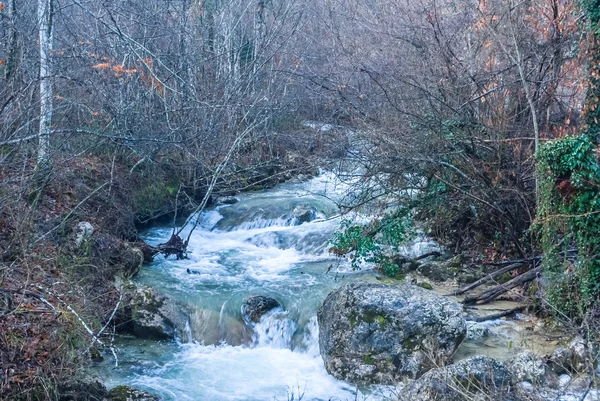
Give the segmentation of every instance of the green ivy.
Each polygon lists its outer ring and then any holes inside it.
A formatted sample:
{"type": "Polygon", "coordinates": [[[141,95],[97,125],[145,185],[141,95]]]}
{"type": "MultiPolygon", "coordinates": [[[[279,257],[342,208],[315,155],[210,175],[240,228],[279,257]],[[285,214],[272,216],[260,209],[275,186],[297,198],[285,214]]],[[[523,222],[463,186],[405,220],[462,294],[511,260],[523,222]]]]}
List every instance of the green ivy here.
{"type": "Polygon", "coordinates": [[[376,263],[387,276],[395,276],[398,272],[398,267],[388,255],[398,251],[402,244],[414,236],[410,208],[399,208],[393,212],[386,215],[367,224],[358,224],[351,220],[347,219],[342,222],[341,229],[334,234],[329,242],[330,252],[338,256],[348,258],[353,269],[359,269],[363,263],[376,263]]]}
{"type": "Polygon", "coordinates": [[[600,169],[597,162],[595,142],[587,135],[580,135],[561,139],[549,142],[540,148],[537,154],[538,168],[540,175],[539,189],[538,220],[544,254],[544,276],[547,288],[548,301],[554,310],[570,317],[576,317],[590,309],[600,294],[600,211],[600,169]]]}

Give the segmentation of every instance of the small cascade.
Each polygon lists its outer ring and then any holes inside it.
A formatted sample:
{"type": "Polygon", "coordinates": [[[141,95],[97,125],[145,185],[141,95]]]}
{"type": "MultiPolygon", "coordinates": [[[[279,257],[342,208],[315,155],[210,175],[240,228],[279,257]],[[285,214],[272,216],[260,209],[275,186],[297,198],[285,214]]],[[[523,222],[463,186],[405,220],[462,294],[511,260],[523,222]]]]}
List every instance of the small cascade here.
{"type": "Polygon", "coordinates": [[[316,357],[320,357],[319,344],[319,331],[318,327],[317,316],[312,316],[309,321],[305,328],[304,340],[304,344],[306,348],[304,352],[308,355],[316,357]]]}
{"type": "Polygon", "coordinates": [[[267,347],[281,349],[291,349],[292,338],[297,328],[297,323],[288,318],[288,313],[283,311],[281,308],[276,308],[262,316],[260,321],[254,325],[255,337],[255,346],[260,347],[267,347]]]}

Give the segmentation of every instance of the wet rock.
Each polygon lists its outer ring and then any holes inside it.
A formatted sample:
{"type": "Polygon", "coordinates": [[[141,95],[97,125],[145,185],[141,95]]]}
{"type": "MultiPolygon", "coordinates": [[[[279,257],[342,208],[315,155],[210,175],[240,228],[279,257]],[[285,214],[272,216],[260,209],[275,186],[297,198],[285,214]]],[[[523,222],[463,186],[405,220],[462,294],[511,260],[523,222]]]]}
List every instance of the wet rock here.
{"type": "Polygon", "coordinates": [[[433,366],[447,363],[467,333],[461,305],[449,299],[418,287],[404,284],[398,286],[370,283],[352,283],[330,293],[319,310],[318,315],[320,349],[327,371],[335,377],[358,384],[379,383],[392,384],[404,377],[418,377],[433,366]]]}
{"type": "Polygon", "coordinates": [[[486,338],[490,335],[490,331],[488,326],[483,323],[472,321],[467,321],[467,338],[477,341],[486,338]]]}
{"type": "Polygon", "coordinates": [[[122,385],[114,388],[109,391],[106,400],[109,401],[159,401],[160,398],[146,391],[137,389],[129,386],[122,385]]]}
{"type": "Polygon", "coordinates": [[[221,196],[216,199],[216,203],[220,204],[229,205],[235,204],[239,202],[239,198],[238,198],[234,196],[221,196]]]}
{"type": "Polygon", "coordinates": [[[219,311],[197,308],[189,313],[189,333],[195,341],[208,345],[218,345],[224,342],[231,346],[248,345],[252,343],[252,329],[240,319],[230,316],[226,313],[222,315],[219,311]]]}
{"type": "Polygon", "coordinates": [[[242,307],[242,312],[245,317],[251,322],[255,323],[259,322],[262,316],[266,313],[273,309],[281,307],[281,305],[278,301],[273,298],[266,296],[260,295],[256,295],[248,298],[244,300],[242,307]]]}
{"type": "Polygon", "coordinates": [[[573,340],[566,348],[557,348],[552,354],[549,361],[552,370],[558,374],[569,373],[577,373],[582,374],[594,370],[597,365],[597,360],[592,356],[596,354],[589,343],[582,338],[578,337],[573,340]]]}
{"type": "MultiPolygon", "coordinates": [[[[174,339],[176,334],[185,335],[184,329],[189,319],[183,308],[165,295],[160,294],[150,287],[144,286],[137,287],[133,283],[129,282],[123,288],[127,295],[128,302],[127,311],[128,309],[130,331],[136,336],[140,338],[160,340],[174,339]]],[[[184,341],[190,340],[188,339],[181,339],[184,341]]]]}
{"type": "Polygon", "coordinates": [[[463,258],[459,255],[448,260],[442,261],[437,261],[433,260],[422,263],[417,270],[422,276],[434,281],[445,281],[450,279],[455,276],[460,266],[462,259],[463,258]]]}
{"type": "Polygon", "coordinates": [[[507,365],[513,377],[516,382],[529,382],[535,387],[558,387],[558,375],[551,370],[544,359],[529,351],[525,351],[510,359],[507,363],[507,365]]]}
{"type": "Polygon", "coordinates": [[[94,229],[90,222],[83,221],[79,222],[75,231],[75,237],[74,241],[77,248],[81,247],[84,243],[88,242],[94,233],[94,229]]]}
{"type": "Polygon", "coordinates": [[[312,221],[316,218],[316,211],[312,208],[308,206],[303,205],[299,205],[294,208],[292,214],[293,216],[300,224],[312,221]]]}
{"type": "Polygon", "coordinates": [[[81,379],[79,380],[75,380],[69,383],[65,383],[59,386],[59,401],[103,401],[108,393],[106,387],[100,381],[93,379],[81,379]]]}
{"type": "Polygon", "coordinates": [[[447,367],[434,369],[428,372],[410,385],[399,399],[403,401],[457,401],[485,399],[489,400],[512,399],[501,396],[510,392],[513,377],[506,365],[489,357],[481,356],[476,356],[447,367]]]}

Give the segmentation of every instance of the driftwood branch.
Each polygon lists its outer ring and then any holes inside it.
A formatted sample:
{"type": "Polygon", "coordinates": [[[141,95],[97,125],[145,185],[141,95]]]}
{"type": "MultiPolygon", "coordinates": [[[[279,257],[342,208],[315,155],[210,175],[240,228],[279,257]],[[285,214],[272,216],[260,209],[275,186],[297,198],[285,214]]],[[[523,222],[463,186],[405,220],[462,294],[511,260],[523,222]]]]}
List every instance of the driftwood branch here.
{"type": "Polygon", "coordinates": [[[500,318],[510,316],[516,313],[517,313],[521,312],[527,308],[524,304],[523,306],[519,306],[508,310],[501,311],[497,313],[492,314],[485,316],[479,316],[474,319],[475,322],[483,322],[485,321],[496,320],[500,318]]]}
{"type": "Polygon", "coordinates": [[[518,263],[513,263],[484,277],[464,287],[453,292],[452,295],[461,295],[478,287],[506,273],[516,269],[522,267],[526,266],[526,263],[516,262],[518,263]]]}
{"type": "Polygon", "coordinates": [[[541,265],[522,274],[503,284],[497,285],[477,295],[466,297],[463,302],[465,305],[484,304],[489,302],[495,299],[499,296],[514,288],[532,280],[536,278],[541,271],[541,265]]]}

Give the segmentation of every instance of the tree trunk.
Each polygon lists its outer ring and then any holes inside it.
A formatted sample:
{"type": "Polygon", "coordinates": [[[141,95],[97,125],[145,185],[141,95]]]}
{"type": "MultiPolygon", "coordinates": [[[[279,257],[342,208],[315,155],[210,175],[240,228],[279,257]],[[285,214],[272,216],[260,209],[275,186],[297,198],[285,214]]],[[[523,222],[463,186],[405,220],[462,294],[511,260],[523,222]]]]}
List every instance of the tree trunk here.
{"type": "Polygon", "coordinates": [[[50,135],[53,109],[52,98],[52,85],[50,59],[53,44],[52,19],[52,0],[38,0],[39,43],[40,55],[40,108],[39,131],[38,160],[38,165],[47,162],[49,158],[50,146],[50,135]]]}
{"type": "Polygon", "coordinates": [[[16,0],[9,0],[8,3],[9,34],[9,42],[8,47],[6,64],[5,71],[5,78],[7,81],[11,78],[13,74],[16,69],[18,44],[17,43],[17,32],[15,24],[17,19],[16,10],[16,0]]]}

